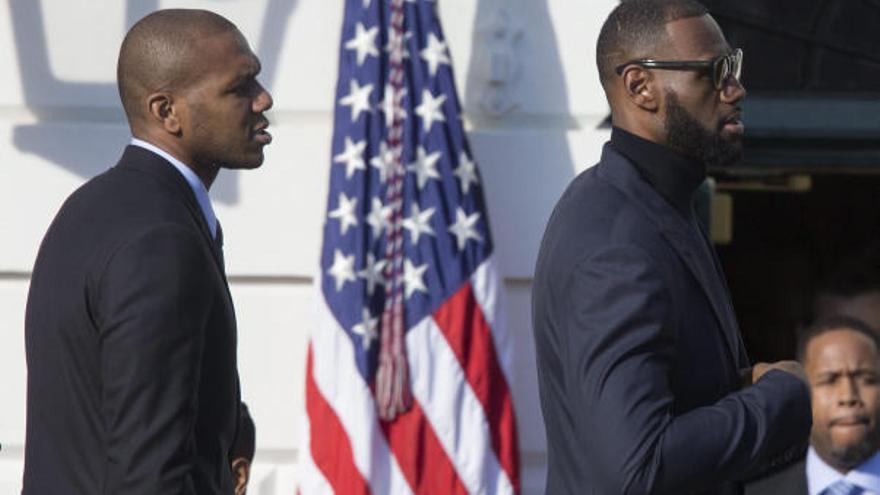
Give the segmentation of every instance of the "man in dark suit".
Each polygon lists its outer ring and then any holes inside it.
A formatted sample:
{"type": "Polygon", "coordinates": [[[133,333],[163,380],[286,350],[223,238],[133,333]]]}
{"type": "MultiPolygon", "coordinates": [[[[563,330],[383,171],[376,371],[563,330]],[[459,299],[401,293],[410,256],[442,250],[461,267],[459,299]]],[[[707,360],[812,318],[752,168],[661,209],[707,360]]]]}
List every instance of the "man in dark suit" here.
{"type": "Polygon", "coordinates": [[[548,441],[547,494],[740,493],[743,486],[737,481],[789,457],[805,446],[810,427],[809,393],[800,367],[795,361],[749,366],[718,260],[693,211],[693,193],[705,177],[707,164],[728,164],[740,156],[743,130],[738,103],[746,94],[738,78],[743,54],[730,48],[716,23],[701,5],[690,0],[630,0],[622,2],[607,18],[598,40],[597,61],[615,127],[599,163],[574,179],[557,204],[548,223],[538,257],[533,290],[533,319],[541,400],[548,441]]]}
{"type": "Polygon", "coordinates": [[[747,485],[745,495],[859,495],[880,493],[880,336],[864,322],[847,316],[832,316],[815,323],[799,336],[797,355],[805,370],[811,385],[813,422],[809,451],[805,459],[774,474],[757,480],[747,485]]]}
{"type": "Polygon", "coordinates": [[[27,304],[25,328],[28,383],[24,494],[233,494],[229,451],[238,426],[239,386],[236,364],[236,323],[223,265],[222,236],[207,193],[220,168],[256,168],[263,162],[263,146],[271,141],[264,114],[273,100],[255,78],[261,66],[236,26],[217,14],[195,10],[167,10],[152,13],[131,27],[122,44],[118,64],[118,80],[121,99],[134,137],[115,167],[86,183],[66,200],[46,233],[36,260],[27,304]]]}

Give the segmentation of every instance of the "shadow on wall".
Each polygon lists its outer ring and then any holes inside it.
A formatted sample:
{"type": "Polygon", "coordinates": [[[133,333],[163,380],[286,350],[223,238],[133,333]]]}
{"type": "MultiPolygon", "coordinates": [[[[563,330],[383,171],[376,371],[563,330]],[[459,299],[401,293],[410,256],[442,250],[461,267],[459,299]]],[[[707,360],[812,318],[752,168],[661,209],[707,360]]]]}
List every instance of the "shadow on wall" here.
{"type": "MultiPolygon", "coordinates": [[[[10,0],[11,18],[21,80],[26,105],[37,117],[37,123],[16,126],[13,132],[13,142],[19,150],[37,155],[83,178],[93,177],[114,163],[130,136],[119,100],[115,82],[74,82],[61,80],[54,75],[50,64],[48,40],[52,39],[46,31],[42,0],[10,0]],[[74,125],[85,122],[90,125],[74,125]]],[[[262,82],[271,90],[275,79],[282,42],[297,0],[268,0],[256,50],[263,64],[262,82]]],[[[227,173],[220,174],[212,189],[212,198],[227,204],[236,204],[239,198],[238,173],[227,173]]],[[[159,8],[159,0],[128,0],[126,4],[126,29],[147,14],[159,8]]]]}
{"type": "Polygon", "coordinates": [[[521,457],[521,476],[524,493],[543,491],[546,468],[546,442],[538,397],[528,289],[539,244],[547,218],[558,196],[573,176],[575,169],[566,135],[578,127],[570,113],[567,87],[555,32],[548,9],[547,0],[479,0],[474,23],[472,49],[464,95],[465,109],[474,128],[468,133],[474,153],[480,164],[488,201],[497,252],[507,284],[509,304],[507,308],[511,346],[506,362],[518,364],[508,368],[513,389],[521,457]]]}
{"type": "Polygon", "coordinates": [[[578,124],[570,113],[568,93],[557,40],[546,0],[479,0],[474,23],[472,49],[465,90],[465,109],[473,124],[470,139],[484,176],[495,238],[507,241],[499,244],[499,257],[506,277],[531,278],[541,236],[553,205],[568,182],[573,178],[575,170],[568,141],[569,133],[577,129],[578,124]]]}

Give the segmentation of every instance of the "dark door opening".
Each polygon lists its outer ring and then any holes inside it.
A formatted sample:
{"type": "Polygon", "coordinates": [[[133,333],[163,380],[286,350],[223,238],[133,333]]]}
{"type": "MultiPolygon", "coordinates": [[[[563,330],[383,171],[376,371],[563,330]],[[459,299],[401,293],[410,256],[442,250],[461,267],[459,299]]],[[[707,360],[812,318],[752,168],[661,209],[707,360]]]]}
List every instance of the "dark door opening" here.
{"type": "MultiPolygon", "coordinates": [[[[811,185],[808,191],[796,192],[738,189],[728,191],[732,198],[732,240],[729,244],[716,246],[726,273],[743,335],[752,358],[761,361],[773,361],[794,358],[796,330],[811,321],[814,295],[822,280],[854,250],[880,240],[880,174],[843,174],[815,174],[810,177],[811,185]]],[[[722,180],[720,190],[726,188],[722,180]]]]}

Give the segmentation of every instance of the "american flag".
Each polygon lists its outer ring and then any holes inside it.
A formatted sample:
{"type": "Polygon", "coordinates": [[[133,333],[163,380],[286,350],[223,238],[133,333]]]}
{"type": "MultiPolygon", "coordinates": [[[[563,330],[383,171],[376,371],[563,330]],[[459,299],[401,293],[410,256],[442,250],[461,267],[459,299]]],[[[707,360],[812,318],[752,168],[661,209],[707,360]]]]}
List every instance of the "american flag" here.
{"type": "Polygon", "coordinates": [[[301,449],[299,487],[300,493],[375,494],[495,494],[520,492],[516,427],[506,358],[508,346],[499,307],[500,287],[480,178],[465,136],[447,47],[432,0],[347,0],[341,38],[329,191],[320,268],[319,324],[310,335],[307,361],[305,415],[301,449]]]}

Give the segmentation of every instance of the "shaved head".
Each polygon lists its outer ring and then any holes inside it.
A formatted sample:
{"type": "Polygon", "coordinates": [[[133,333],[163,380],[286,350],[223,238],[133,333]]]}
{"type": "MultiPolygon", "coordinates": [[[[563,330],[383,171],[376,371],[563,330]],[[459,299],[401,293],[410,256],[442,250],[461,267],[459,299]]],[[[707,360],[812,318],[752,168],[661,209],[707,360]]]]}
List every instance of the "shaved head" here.
{"type": "Polygon", "coordinates": [[[264,113],[274,104],[271,96],[257,78],[261,70],[261,63],[242,34],[231,21],[210,11],[185,9],[169,9],[154,12],[141,19],[129,31],[122,42],[117,67],[118,89],[133,137],[160,148],[195,171],[208,188],[221,168],[243,169],[259,167],[263,161],[263,147],[271,142],[272,136],[266,129],[270,125],[264,113]]]}
{"type": "Polygon", "coordinates": [[[238,33],[236,26],[220,15],[204,10],[182,9],[168,9],[154,12],[141,19],[128,32],[121,46],[117,69],[118,88],[124,109],[132,127],[145,118],[148,112],[146,99],[149,94],[161,91],[171,92],[184,87],[200,74],[195,69],[200,52],[196,49],[200,40],[213,35],[230,32],[238,33]]]}
{"type": "Polygon", "coordinates": [[[615,67],[632,60],[654,56],[655,47],[667,39],[666,24],[681,19],[705,15],[709,12],[704,6],[693,0],[622,0],[609,16],[601,29],[597,44],[597,64],[602,84],[608,90],[607,83],[615,77],[615,67]]]}

